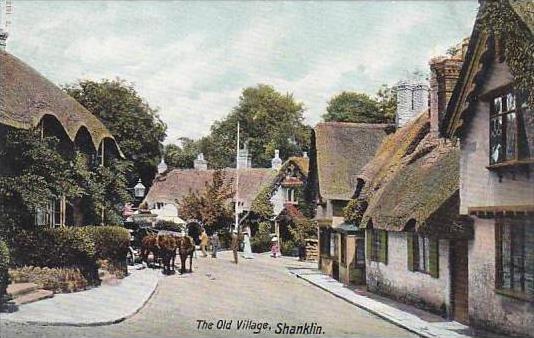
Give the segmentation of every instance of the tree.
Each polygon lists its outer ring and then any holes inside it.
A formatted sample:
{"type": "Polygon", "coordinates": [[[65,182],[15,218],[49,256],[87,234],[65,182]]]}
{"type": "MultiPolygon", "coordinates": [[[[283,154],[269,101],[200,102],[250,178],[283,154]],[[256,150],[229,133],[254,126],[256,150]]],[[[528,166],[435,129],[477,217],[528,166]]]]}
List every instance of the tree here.
{"type": "Polygon", "coordinates": [[[395,121],[396,105],[396,95],[393,89],[384,84],[380,88],[376,94],[376,98],[371,97],[365,93],[343,91],[343,92],[331,98],[326,109],[327,113],[322,116],[325,122],[341,122],[364,123],[391,123],[395,121]]]}
{"type": "Polygon", "coordinates": [[[181,201],[177,201],[179,208],[179,215],[185,219],[197,219],[201,221],[209,232],[225,228],[232,224],[233,216],[233,211],[229,202],[234,195],[234,191],[232,187],[233,180],[227,178],[225,172],[221,170],[216,170],[213,174],[213,178],[212,182],[208,182],[204,190],[199,192],[192,192],[184,197],[181,201]]]}
{"type": "Polygon", "coordinates": [[[310,133],[310,127],[303,125],[303,113],[304,109],[302,103],[296,102],[292,94],[282,94],[276,91],[273,87],[262,84],[244,89],[237,105],[227,117],[214,123],[211,128],[211,134],[198,141],[199,150],[203,152],[212,167],[218,168],[231,167],[235,166],[236,128],[239,120],[241,128],[241,141],[247,143],[254,165],[258,167],[268,167],[276,149],[280,150],[281,156],[286,158],[308,150],[310,133]]]}
{"type": "Polygon", "coordinates": [[[200,142],[184,137],[179,138],[180,145],[174,144],[170,144],[166,145],[164,151],[164,155],[165,161],[169,166],[177,168],[193,168],[194,161],[199,153],[201,152],[199,148],[200,142]]]}
{"type": "Polygon", "coordinates": [[[133,86],[120,79],[114,80],[104,80],[98,82],[87,80],[81,80],[76,83],[63,86],[65,91],[101,120],[114,136],[126,158],[133,164],[133,171],[128,174],[128,180],[131,185],[140,177],[146,186],[150,186],[155,174],[157,165],[161,159],[163,147],[162,142],[166,135],[166,124],[162,122],[157,113],[157,109],[152,108],[138,95],[133,86]]]}

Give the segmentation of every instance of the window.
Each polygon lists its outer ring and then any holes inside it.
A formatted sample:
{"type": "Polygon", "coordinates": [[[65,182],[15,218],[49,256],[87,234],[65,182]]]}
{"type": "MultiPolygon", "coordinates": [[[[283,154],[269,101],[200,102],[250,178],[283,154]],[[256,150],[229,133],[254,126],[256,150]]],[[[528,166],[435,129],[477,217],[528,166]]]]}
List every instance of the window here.
{"type": "Polygon", "coordinates": [[[381,262],[387,265],[387,240],[388,236],[387,231],[375,229],[371,229],[366,232],[367,246],[367,255],[371,261],[381,262]]]}
{"type": "Polygon", "coordinates": [[[435,278],[439,277],[439,241],[436,239],[431,239],[413,232],[408,232],[407,235],[408,259],[408,269],[411,271],[417,271],[429,274],[435,278]]]}
{"type": "Polygon", "coordinates": [[[501,290],[509,292],[516,295],[534,299],[534,221],[527,219],[501,219],[497,221],[496,228],[496,287],[501,290]]]}
{"type": "Polygon", "coordinates": [[[330,256],[336,258],[338,257],[338,247],[337,238],[337,234],[333,232],[330,232],[330,256]]]}
{"type": "Polygon", "coordinates": [[[294,188],[287,188],[285,191],[285,202],[292,203],[296,203],[298,202],[296,197],[295,190],[294,188]]]}
{"type": "Polygon", "coordinates": [[[339,200],[333,200],[332,202],[333,216],[336,217],[343,217],[344,215],[343,210],[347,204],[348,202],[349,201],[339,200]]]}
{"type": "Polygon", "coordinates": [[[531,149],[534,149],[534,119],[532,110],[528,109],[526,102],[522,95],[516,95],[516,93],[510,91],[505,94],[493,98],[490,104],[490,151],[489,156],[491,165],[517,160],[531,159],[531,149]]]}
{"type": "Polygon", "coordinates": [[[355,268],[365,266],[365,243],[363,238],[357,238],[356,241],[356,245],[355,256],[353,260],[353,265],[355,268]]]}

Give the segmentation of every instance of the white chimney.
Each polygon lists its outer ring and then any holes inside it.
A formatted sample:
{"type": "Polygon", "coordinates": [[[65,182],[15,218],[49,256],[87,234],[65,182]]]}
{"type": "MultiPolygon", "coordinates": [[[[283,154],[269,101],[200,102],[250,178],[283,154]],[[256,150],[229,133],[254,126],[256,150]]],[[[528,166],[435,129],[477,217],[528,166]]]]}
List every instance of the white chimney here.
{"type": "Polygon", "coordinates": [[[307,152],[303,152],[302,158],[303,157],[304,158],[308,158],[308,156],[307,152]]]}
{"type": "Polygon", "coordinates": [[[247,142],[246,143],[245,141],[244,148],[239,150],[238,155],[238,167],[241,169],[251,168],[252,167],[251,162],[251,155],[249,154],[247,142]]]}
{"type": "Polygon", "coordinates": [[[194,160],[194,169],[199,170],[207,170],[207,166],[208,164],[204,157],[203,153],[199,153],[201,154],[198,154],[197,159],[194,160]]]}
{"type": "Polygon", "coordinates": [[[161,162],[158,164],[157,169],[158,174],[160,175],[167,171],[168,167],[165,162],[163,157],[162,156],[161,162]]]}
{"type": "Polygon", "coordinates": [[[277,148],[275,151],[275,155],[273,159],[271,161],[272,165],[272,169],[277,170],[278,170],[281,168],[282,164],[282,160],[279,156],[279,151],[277,148]]]}
{"type": "Polygon", "coordinates": [[[395,87],[397,99],[396,124],[397,128],[402,127],[412,120],[421,113],[428,110],[429,88],[427,84],[420,80],[414,80],[412,81],[399,81],[395,87]]]}

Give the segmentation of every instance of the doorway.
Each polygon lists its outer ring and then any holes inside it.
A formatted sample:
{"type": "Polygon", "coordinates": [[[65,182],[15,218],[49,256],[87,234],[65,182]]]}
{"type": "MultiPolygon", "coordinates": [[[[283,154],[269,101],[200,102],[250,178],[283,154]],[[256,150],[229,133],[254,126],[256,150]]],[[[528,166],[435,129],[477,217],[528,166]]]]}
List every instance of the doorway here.
{"type": "Polygon", "coordinates": [[[455,241],[451,241],[450,259],[451,275],[451,298],[452,316],[454,320],[467,325],[469,321],[468,302],[468,240],[457,240],[455,241]]]}

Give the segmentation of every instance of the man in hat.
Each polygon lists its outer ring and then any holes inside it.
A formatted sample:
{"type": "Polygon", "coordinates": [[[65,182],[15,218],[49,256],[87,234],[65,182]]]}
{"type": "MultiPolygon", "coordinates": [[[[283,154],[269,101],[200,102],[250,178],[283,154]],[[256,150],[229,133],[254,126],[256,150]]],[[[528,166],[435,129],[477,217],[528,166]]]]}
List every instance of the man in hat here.
{"type": "Polygon", "coordinates": [[[220,243],[217,231],[215,231],[211,238],[212,252],[212,257],[215,258],[217,257],[217,252],[219,248],[220,244],[220,243]]]}
{"type": "Polygon", "coordinates": [[[237,264],[238,264],[238,256],[239,240],[238,232],[235,228],[232,233],[231,239],[231,248],[233,252],[234,259],[234,263],[237,264]]]}

